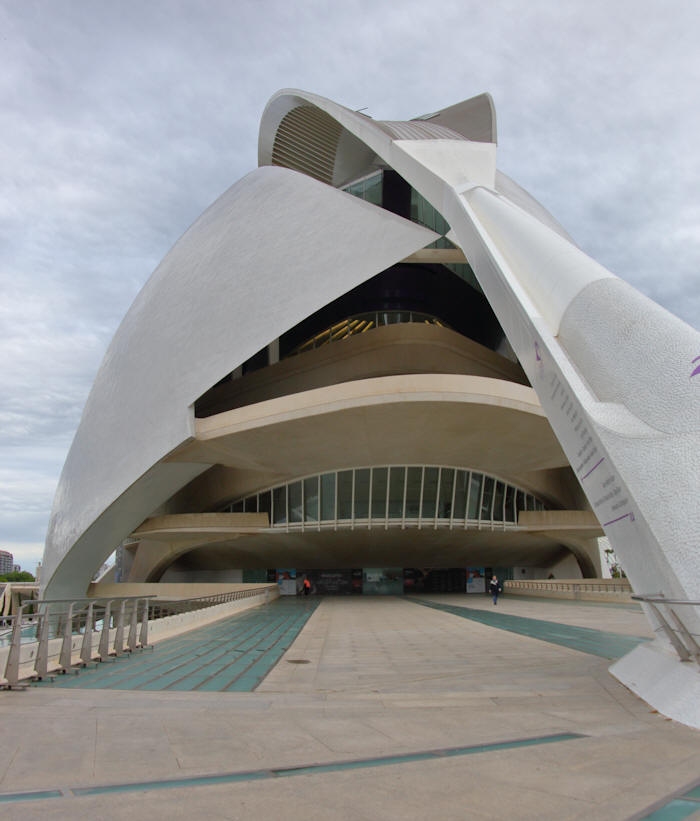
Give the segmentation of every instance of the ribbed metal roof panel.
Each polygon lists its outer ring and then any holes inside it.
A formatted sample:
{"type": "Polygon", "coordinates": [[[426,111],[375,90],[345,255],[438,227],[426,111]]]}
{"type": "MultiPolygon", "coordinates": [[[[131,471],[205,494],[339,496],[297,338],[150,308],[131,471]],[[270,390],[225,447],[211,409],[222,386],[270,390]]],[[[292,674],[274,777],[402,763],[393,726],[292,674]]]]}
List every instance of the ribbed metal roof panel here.
{"type": "Polygon", "coordinates": [[[418,121],[378,121],[377,125],[394,139],[409,140],[421,140],[448,139],[465,141],[466,137],[446,127],[434,123],[418,121]]]}

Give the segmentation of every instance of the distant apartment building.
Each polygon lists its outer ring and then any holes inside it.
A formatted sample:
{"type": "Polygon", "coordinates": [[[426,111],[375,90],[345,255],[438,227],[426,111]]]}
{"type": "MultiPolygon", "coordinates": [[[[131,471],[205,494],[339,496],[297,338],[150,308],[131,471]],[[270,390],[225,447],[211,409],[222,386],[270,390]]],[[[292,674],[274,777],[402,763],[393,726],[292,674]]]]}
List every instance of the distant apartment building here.
{"type": "Polygon", "coordinates": [[[13,554],[7,551],[0,550],[0,575],[2,575],[13,572],[15,568],[14,563],[14,559],[13,554]]]}

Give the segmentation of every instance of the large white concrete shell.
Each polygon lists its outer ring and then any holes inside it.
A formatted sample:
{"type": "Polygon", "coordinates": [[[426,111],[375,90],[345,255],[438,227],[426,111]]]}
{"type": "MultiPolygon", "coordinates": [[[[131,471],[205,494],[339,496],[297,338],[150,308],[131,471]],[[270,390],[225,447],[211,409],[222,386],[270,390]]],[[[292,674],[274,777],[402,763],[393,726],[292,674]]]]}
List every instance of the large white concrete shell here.
{"type": "MultiPolygon", "coordinates": [[[[700,508],[696,498],[700,464],[699,334],[641,295],[581,252],[547,211],[496,169],[495,116],[489,95],[407,123],[379,122],[313,94],[288,89],[272,97],[262,118],[259,149],[260,168],[232,188],[199,219],[161,263],[117,333],[94,386],[61,479],[48,536],[45,563],[47,593],[61,595],[84,588],[90,573],[112,549],[188,482],[211,465],[186,444],[198,440],[192,404],[216,382],[300,320],[368,278],[425,247],[436,235],[404,219],[340,193],[336,188],[382,167],[396,172],[449,222],[451,241],[464,252],[525,373],[591,506],[637,591],[686,600],[700,600],[700,508]]],[[[665,713],[700,727],[700,677],[679,675],[674,667],[675,698],[664,700],[665,713]]],[[[615,674],[651,701],[659,690],[658,673],[648,688],[635,661],[628,676],[624,660],[616,665],[615,674]]],[[[700,610],[688,605],[682,613],[689,633],[700,636],[700,610]]],[[[668,659],[668,647],[659,638],[657,651],[668,659]]]]}
{"type": "Polygon", "coordinates": [[[169,453],[192,437],[194,430],[193,403],[203,392],[302,317],[436,238],[432,232],[298,174],[278,168],[260,168],[233,186],[196,221],[163,260],[135,301],[118,330],[96,378],[58,485],[42,568],[47,594],[57,598],[85,591],[95,569],[156,508],[209,464],[163,462],[169,453]]]}

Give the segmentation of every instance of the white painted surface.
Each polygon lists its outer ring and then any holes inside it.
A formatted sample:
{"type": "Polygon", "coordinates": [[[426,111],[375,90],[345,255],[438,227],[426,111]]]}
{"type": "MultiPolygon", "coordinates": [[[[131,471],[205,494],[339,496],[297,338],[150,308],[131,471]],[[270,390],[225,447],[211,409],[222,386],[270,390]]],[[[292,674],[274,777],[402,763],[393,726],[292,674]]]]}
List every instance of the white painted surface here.
{"type": "Polygon", "coordinates": [[[700,729],[700,690],[698,665],[691,662],[681,662],[676,654],[669,651],[667,645],[657,640],[640,645],[609,668],[612,675],[663,715],[688,726],[700,729]]]}

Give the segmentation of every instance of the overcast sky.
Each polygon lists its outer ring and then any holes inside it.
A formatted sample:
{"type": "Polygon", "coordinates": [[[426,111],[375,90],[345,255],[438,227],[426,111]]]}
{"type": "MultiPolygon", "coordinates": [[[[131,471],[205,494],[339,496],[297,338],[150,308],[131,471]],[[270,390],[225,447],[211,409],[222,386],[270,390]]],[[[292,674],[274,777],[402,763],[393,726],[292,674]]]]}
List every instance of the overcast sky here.
{"type": "Polygon", "coordinates": [[[280,88],[302,88],[381,119],[410,119],[488,90],[494,97],[498,117],[499,167],[541,200],[588,254],[696,328],[700,321],[700,2],[683,0],[295,0],[0,0],[0,545],[31,573],[41,557],[54,491],[90,386],[110,339],[139,289],[176,239],[217,196],[257,164],[257,128],[266,101],[280,88]]]}

